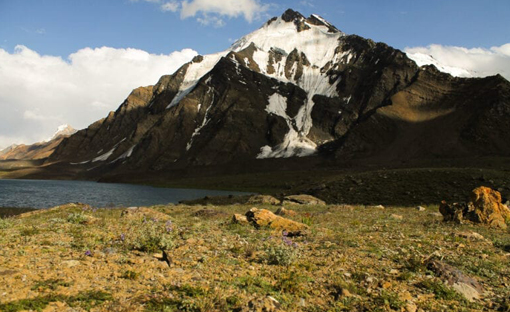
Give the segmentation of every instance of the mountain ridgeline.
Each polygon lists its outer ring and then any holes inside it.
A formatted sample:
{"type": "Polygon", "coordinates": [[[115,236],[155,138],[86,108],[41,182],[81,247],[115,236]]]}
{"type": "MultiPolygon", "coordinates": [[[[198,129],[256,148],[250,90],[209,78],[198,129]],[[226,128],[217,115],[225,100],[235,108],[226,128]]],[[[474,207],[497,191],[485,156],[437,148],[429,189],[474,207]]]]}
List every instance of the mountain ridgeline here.
{"type": "Polygon", "coordinates": [[[278,158],[306,157],[317,162],[339,163],[351,159],[371,159],[379,162],[488,156],[510,156],[510,83],[499,75],[485,78],[455,78],[430,66],[419,67],[404,53],[387,45],[354,35],[346,35],[316,14],[307,18],[289,9],[281,16],[270,20],[259,29],[235,42],[228,50],[212,55],[198,56],[171,75],[163,76],[156,85],[135,89],[115,112],[64,140],[47,160],[48,164],[69,164],[95,175],[158,171],[205,166],[226,165],[245,161],[252,162],[278,158]]]}

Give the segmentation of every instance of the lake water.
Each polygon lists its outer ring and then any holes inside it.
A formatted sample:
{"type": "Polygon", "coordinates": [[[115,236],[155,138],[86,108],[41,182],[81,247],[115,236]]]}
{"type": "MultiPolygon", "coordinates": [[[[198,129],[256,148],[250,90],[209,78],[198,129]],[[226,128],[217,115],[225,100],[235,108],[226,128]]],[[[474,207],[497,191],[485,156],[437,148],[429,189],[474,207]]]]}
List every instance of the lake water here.
{"type": "Polygon", "coordinates": [[[248,194],[239,192],[192,189],[175,189],[126,184],[100,183],[85,181],[32,180],[16,180],[0,179],[0,207],[22,207],[47,208],[73,202],[85,203],[94,207],[121,206],[147,206],[160,204],[177,203],[182,200],[202,198],[206,196],[235,195],[248,194]]]}

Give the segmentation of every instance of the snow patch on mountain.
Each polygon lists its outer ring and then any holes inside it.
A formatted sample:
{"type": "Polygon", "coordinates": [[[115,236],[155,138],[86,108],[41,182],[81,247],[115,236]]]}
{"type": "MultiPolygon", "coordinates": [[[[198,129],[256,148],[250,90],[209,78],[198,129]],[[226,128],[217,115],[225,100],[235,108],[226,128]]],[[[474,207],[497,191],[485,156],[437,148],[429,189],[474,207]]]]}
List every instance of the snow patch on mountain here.
{"type": "Polygon", "coordinates": [[[105,161],[113,154],[116,149],[116,147],[115,147],[111,149],[111,150],[104,154],[93,159],[91,162],[105,161]]]}
{"type": "Polygon", "coordinates": [[[287,98],[277,93],[272,94],[268,99],[269,103],[265,109],[268,113],[273,114],[282,117],[286,119],[290,119],[287,115],[286,111],[287,107],[287,98]]]}
{"type": "Polygon", "coordinates": [[[275,93],[268,98],[269,103],[266,108],[267,112],[284,118],[289,128],[289,131],[284,138],[284,142],[273,148],[266,145],[261,148],[261,152],[257,155],[257,159],[272,158],[286,158],[296,156],[301,157],[313,155],[316,151],[316,144],[304,136],[294,129],[293,119],[288,116],[286,112],[287,106],[287,98],[277,93],[275,93]]]}
{"type": "Polygon", "coordinates": [[[201,78],[214,68],[221,58],[225,56],[229,51],[225,51],[218,53],[204,56],[202,62],[191,62],[186,72],[186,74],[177,94],[166,108],[168,109],[176,105],[187,95],[195,88],[201,78]]]}

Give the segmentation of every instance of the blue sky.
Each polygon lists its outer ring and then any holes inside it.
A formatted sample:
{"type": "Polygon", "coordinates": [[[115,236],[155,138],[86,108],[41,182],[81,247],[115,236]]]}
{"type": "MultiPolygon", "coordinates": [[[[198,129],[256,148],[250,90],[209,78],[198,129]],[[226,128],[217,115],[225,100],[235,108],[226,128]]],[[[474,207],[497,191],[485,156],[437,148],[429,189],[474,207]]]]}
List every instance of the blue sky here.
{"type": "Polygon", "coordinates": [[[313,13],[319,14],[343,31],[386,43],[417,57],[419,64],[434,64],[443,70],[463,76],[485,76],[499,73],[510,80],[510,0],[268,0],[0,0],[0,120],[0,149],[14,143],[32,143],[49,138],[59,125],[67,123],[78,129],[85,127],[116,109],[134,88],[156,83],[161,75],[170,74],[198,54],[209,54],[225,50],[236,40],[258,28],[271,17],[280,15],[289,7],[307,16],[313,13]]]}
{"type": "Polygon", "coordinates": [[[162,11],[160,4],[146,1],[111,0],[0,0],[0,47],[11,52],[16,45],[22,44],[40,53],[65,57],[81,48],[106,46],[118,48],[135,48],[158,54],[164,54],[190,47],[202,54],[213,53],[227,48],[231,41],[258,28],[269,17],[279,15],[290,6],[307,16],[314,12],[324,17],[340,29],[350,34],[356,34],[389,44],[400,49],[410,46],[425,46],[431,44],[453,45],[467,47],[491,47],[510,42],[510,0],[388,0],[356,0],[258,1],[267,7],[258,17],[249,22],[242,16],[235,17],[223,16],[224,26],[206,25],[197,22],[196,17],[181,18],[180,12],[162,11]]]}

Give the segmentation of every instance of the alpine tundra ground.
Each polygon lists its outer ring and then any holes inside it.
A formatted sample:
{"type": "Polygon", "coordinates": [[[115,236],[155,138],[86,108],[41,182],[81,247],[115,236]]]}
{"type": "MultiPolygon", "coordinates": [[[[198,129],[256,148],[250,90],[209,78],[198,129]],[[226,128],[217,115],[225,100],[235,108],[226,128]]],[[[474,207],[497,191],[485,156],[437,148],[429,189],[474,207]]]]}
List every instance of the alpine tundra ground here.
{"type": "MultiPolygon", "coordinates": [[[[443,222],[436,206],[423,207],[421,211],[413,207],[327,206],[291,206],[298,214],[287,218],[310,225],[304,236],[294,237],[269,229],[231,223],[233,214],[247,212],[254,205],[206,206],[189,206],[179,205],[157,206],[140,214],[120,216],[125,209],[92,209],[85,205],[70,204],[53,209],[33,212],[0,220],[0,311],[337,311],[510,311],[510,232],[477,225],[459,225],[443,222]],[[450,265],[481,284],[485,292],[480,298],[470,301],[449,286],[425,264],[432,259],[450,265]]],[[[255,205],[275,212],[276,206],[255,205]]]]}

